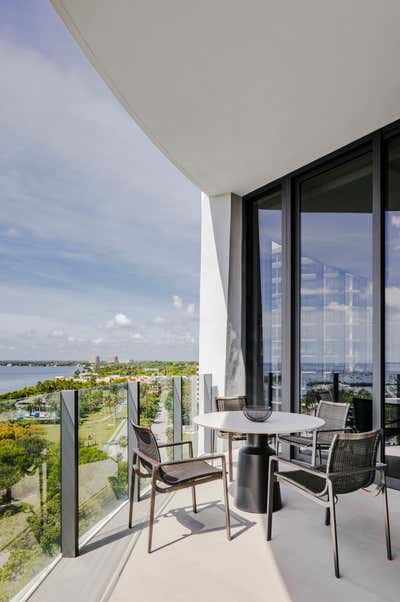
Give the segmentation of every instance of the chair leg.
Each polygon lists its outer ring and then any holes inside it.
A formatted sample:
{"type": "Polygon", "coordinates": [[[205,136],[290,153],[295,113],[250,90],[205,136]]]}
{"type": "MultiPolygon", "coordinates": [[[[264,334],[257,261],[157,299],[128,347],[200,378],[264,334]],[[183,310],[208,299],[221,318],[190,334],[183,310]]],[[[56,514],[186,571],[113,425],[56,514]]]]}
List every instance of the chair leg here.
{"type": "Polygon", "coordinates": [[[193,512],[196,513],[197,513],[196,495],[195,486],[193,486],[192,489],[192,500],[193,512]]]}
{"type": "Polygon", "coordinates": [[[232,440],[233,438],[231,433],[229,433],[228,436],[228,450],[229,470],[229,480],[233,482],[233,449],[232,440]]]}
{"type": "Polygon", "coordinates": [[[382,477],[383,483],[383,490],[382,490],[384,502],[385,531],[386,540],[387,556],[388,560],[392,560],[391,540],[390,529],[389,513],[388,504],[387,491],[385,474],[383,473],[382,477]]]}
{"type": "Polygon", "coordinates": [[[128,525],[131,530],[132,527],[132,523],[133,509],[134,499],[135,477],[135,472],[134,467],[136,463],[136,455],[134,455],[133,458],[133,462],[131,474],[130,496],[129,501],[129,520],[128,525]]]}
{"type": "Polygon", "coordinates": [[[215,452],[215,444],[216,432],[215,430],[211,430],[211,453],[214,454],[215,452]]]}
{"type": "Polygon", "coordinates": [[[320,446],[319,448],[319,462],[321,466],[322,464],[322,450],[320,446]]]}
{"type": "Polygon", "coordinates": [[[227,482],[226,465],[224,460],[221,468],[223,469],[222,480],[224,495],[225,510],[226,518],[226,532],[228,541],[232,540],[231,539],[231,535],[230,512],[229,507],[228,486],[227,482]]]}
{"type": "Polygon", "coordinates": [[[335,575],[338,578],[340,578],[338,553],[337,534],[335,504],[332,484],[330,481],[328,484],[329,497],[330,507],[330,519],[332,540],[334,561],[335,575]]]}
{"type": "Polygon", "coordinates": [[[329,526],[330,524],[330,508],[326,508],[325,511],[325,526],[329,526]]]}
{"type": "Polygon", "coordinates": [[[267,502],[267,541],[271,541],[272,529],[272,524],[273,502],[273,496],[275,476],[274,475],[275,462],[270,460],[269,467],[268,481],[267,502]]]}
{"type": "Polygon", "coordinates": [[[155,507],[156,486],[156,482],[155,473],[153,473],[151,487],[150,513],[149,526],[148,552],[151,553],[152,541],[154,521],[155,507]]]}

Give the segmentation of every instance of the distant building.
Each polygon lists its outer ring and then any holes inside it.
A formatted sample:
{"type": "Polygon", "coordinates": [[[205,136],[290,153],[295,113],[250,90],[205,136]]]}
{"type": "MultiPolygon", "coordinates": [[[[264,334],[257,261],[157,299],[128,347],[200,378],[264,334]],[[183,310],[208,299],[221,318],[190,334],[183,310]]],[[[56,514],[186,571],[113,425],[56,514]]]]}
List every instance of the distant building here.
{"type": "Polygon", "coordinates": [[[107,363],[111,364],[114,363],[119,363],[119,360],[117,355],[112,355],[107,357],[107,363]]]}
{"type": "Polygon", "coordinates": [[[100,356],[98,355],[91,355],[90,357],[89,355],[88,362],[91,364],[95,364],[100,363],[100,356]]]}

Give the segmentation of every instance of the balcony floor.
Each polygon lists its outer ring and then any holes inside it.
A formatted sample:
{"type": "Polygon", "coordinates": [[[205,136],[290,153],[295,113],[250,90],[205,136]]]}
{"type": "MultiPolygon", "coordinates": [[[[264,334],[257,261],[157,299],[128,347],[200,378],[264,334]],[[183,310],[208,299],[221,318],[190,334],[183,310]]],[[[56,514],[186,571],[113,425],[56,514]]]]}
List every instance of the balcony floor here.
{"type": "MultiPolygon", "coordinates": [[[[90,573],[88,562],[100,563],[98,555],[102,555],[102,576],[107,569],[107,559],[112,551],[106,536],[98,536],[99,545],[90,545],[81,558],[68,561],[78,576],[79,564],[86,584],[84,597],[76,596],[76,600],[96,600],[157,602],[161,599],[172,602],[216,600],[258,602],[269,600],[276,602],[335,602],[339,599],[366,602],[398,601],[400,593],[400,491],[389,490],[389,497],[394,561],[386,561],[383,519],[383,499],[359,493],[341,497],[337,506],[338,524],[338,538],[342,577],[339,581],[334,577],[329,528],[324,526],[324,510],[286,486],[282,486],[283,510],[274,514],[273,539],[269,544],[265,539],[265,516],[241,513],[230,503],[234,539],[229,543],[225,538],[224,511],[221,482],[214,482],[198,488],[199,514],[192,514],[190,489],[166,496],[159,496],[153,539],[154,552],[147,555],[147,522],[148,500],[136,505],[136,520],[134,534],[126,536],[127,507],[121,511],[117,521],[125,542],[124,557],[107,578],[107,586],[101,594],[95,576],[90,573]],[[92,578],[95,596],[88,595],[92,578]]],[[[68,578],[65,570],[57,576],[57,567],[33,598],[41,601],[53,599],[48,587],[52,579],[57,591],[57,599],[62,602],[62,581],[68,578]]],[[[118,539],[117,530],[113,536],[118,539]]]]}

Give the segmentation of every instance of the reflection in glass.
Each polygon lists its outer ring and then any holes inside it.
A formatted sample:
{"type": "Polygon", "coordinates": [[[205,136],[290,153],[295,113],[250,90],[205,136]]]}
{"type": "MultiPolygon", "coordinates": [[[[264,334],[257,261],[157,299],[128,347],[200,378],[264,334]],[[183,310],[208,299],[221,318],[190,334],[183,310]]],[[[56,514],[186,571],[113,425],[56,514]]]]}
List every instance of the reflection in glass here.
{"type": "Polygon", "coordinates": [[[386,152],[386,184],[385,188],[386,214],[386,270],[385,305],[386,327],[385,395],[384,425],[385,433],[385,452],[388,465],[388,475],[395,478],[400,478],[400,140],[396,139],[389,143],[386,152]]]}
{"type": "MultiPolygon", "coordinates": [[[[331,170],[322,173],[303,182],[301,186],[301,226],[300,321],[301,403],[302,411],[312,412],[320,398],[352,402],[354,397],[359,399],[357,416],[352,407],[353,422],[359,418],[361,408],[363,417],[372,418],[372,285],[372,168],[370,155],[366,154],[331,170]]],[[[360,424],[353,425],[360,430],[360,424]]]]}
{"type": "Polygon", "coordinates": [[[264,400],[273,403],[275,410],[279,409],[281,399],[282,325],[282,235],[281,194],[277,193],[268,195],[256,203],[259,237],[259,246],[260,268],[262,348],[263,384],[264,400]]]}

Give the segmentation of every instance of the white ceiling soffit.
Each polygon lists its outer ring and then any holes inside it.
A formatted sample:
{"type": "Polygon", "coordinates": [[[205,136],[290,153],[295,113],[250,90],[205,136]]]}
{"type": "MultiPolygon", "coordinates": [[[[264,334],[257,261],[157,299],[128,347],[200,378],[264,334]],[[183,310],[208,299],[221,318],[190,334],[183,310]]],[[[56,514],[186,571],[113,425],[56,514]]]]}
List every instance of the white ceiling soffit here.
{"type": "Polygon", "coordinates": [[[400,117],[400,0],[302,0],[95,0],[50,0],[94,66],[116,96],[149,137],[174,164],[204,191],[210,194],[229,192],[244,194],[400,117]]]}

